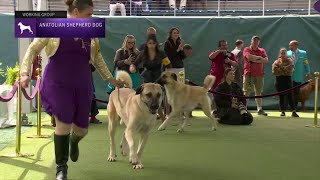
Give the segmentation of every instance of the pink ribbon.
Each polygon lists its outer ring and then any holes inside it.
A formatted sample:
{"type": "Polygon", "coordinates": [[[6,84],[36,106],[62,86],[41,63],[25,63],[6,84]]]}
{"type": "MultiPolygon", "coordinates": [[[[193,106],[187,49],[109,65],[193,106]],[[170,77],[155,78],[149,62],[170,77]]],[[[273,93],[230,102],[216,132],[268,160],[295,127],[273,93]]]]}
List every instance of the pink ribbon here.
{"type": "Polygon", "coordinates": [[[11,100],[15,94],[18,88],[19,83],[18,82],[17,80],[14,85],[12,90],[11,91],[8,95],[4,97],[0,96],[0,101],[3,102],[7,102],[11,100]]]}
{"type": "Polygon", "coordinates": [[[30,97],[24,88],[20,89],[22,90],[22,92],[27,100],[30,100],[34,99],[35,95],[36,96],[39,89],[41,83],[41,79],[38,79],[36,83],[36,85],[30,97]]]}
{"type": "Polygon", "coordinates": [[[106,101],[98,99],[93,99],[97,102],[108,104],[108,101],[106,101]]]}

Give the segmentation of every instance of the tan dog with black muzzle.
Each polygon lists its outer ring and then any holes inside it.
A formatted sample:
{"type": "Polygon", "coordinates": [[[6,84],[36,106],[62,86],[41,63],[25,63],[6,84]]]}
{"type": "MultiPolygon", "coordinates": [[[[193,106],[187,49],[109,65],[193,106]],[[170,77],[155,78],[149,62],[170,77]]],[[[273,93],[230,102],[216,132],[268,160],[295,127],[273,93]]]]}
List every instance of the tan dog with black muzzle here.
{"type": "Polygon", "coordinates": [[[169,115],[166,120],[162,123],[158,129],[160,131],[165,129],[167,124],[172,118],[177,117],[182,119],[181,125],[177,131],[180,132],[184,131],[184,127],[188,121],[188,116],[185,116],[185,119],[183,121],[183,113],[186,115],[188,114],[200,104],[203,111],[206,116],[209,117],[212,122],[212,130],[216,130],[217,126],[216,119],[212,116],[211,111],[211,102],[208,96],[208,92],[210,88],[211,88],[215,81],[215,76],[209,75],[204,79],[204,83],[203,87],[197,86],[191,86],[177,81],[177,76],[174,72],[164,71],[160,77],[157,82],[165,87],[167,99],[168,103],[171,105],[172,109],[171,113],[169,115]]]}
{"type": "Polygon", "coordinates": [[[115,130],[120,121],[126,125],[126,128],[120,144],[123,156],[130,155],[129,159],[134,169],[142,169],[143,167],[141,160],[142,153],[148,138],[149,134],[155,123],[157,118],[157,114],[162,98],[162,89],[159,84],[151,83],[142,84],[135,92],[132,88],[132,81],[128,73],[124,71],[118,71],[116,80],[121,80],[125,82],[127,88],[120,88],[113,91],[110,95],[107,110],[109,118],[109,127],[108,125],[110,140],[110,153],[108,159],[108,161],[114,162],[116,157],[115,140],[115,130]],[[135,148],[134,136],[137,132],[141,135],[137,151],[135,148]]]}

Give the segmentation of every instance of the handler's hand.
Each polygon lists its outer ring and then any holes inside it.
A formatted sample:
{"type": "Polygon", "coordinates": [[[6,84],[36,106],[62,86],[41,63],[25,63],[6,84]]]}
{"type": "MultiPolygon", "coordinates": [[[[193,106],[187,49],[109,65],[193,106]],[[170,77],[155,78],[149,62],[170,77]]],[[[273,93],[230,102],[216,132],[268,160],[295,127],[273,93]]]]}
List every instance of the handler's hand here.
{"type": "Polygon", "coordinates": [[[123,81],[117,80],[116,80],[112,78],[112,79],[109,80],[110,83],[114,86],[119,88],[123,87],[125,83],[123,81]]]}
{"type": "Polygon", "coordinates": [[[31,81],[29,76],[21,76],[20,80],[20,84],[22,88],[27,88],[29,85],[30,81],[31,81]]]}
{"type": "Polygon", "coordinates": [[[129,70],[131,73],[135,73],[136,71],[136,69],[134,65],[130,65],[129,70]]]}

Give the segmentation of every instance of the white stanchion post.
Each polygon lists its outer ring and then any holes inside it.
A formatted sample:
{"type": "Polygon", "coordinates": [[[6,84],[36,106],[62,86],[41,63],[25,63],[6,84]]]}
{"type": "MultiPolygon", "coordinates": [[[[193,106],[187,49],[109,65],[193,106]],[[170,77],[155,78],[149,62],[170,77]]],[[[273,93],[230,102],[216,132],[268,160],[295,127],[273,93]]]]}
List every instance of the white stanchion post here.
{"type": "Polygon", "coordinates": [[[308,9],[308,15],[311,15],[311,0],[309,0],[308,9]]]}

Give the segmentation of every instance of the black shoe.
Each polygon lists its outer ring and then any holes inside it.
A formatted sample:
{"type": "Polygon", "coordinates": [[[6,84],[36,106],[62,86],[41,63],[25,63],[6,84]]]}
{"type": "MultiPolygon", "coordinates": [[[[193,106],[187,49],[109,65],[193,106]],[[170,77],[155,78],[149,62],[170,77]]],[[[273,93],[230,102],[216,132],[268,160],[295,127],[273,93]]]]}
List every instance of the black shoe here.
{"type": "Polygon", "coordinates": [[[262,110],[260,110],[257,112],[259,116],[260,115],[267,116],[268,115],[265,111],[261,109],[262,110]]]}
{"type": "Polygon", "coordinates": [[[70,135],[56,135],[55,133],[54,137],[55,153],[55,158],[57,166],[56,169],[56,180],[67,180],[67,174],[68,168],[67,164],[69,156],[69,143],[70,135]]]}
{"type": "Polygon", "coordinates": [[[286,116],[285,112],[281,112],[281,115],[279,116],[286,116]]]}
{"type": "Polygon", "coordinates": [[[295,117],[299,117],[299,116],[296,112],[292,112],[292,115],[290,116],[295,117]]]}
{"type": "Polygon", "coordinates": [[[95,118],[91,117],[89,121],[91,124],[100,124],[103,123],[99,120],[95,118]]]}
{"type": "Polygon", "coordinates": [[[84,137],[78,136],[75,134],[73,132],[70,138],[70,157],[73,162],[76,162],[78,160],[79,154],[79,149],[78,145],[79,141],[84,137]]]}

